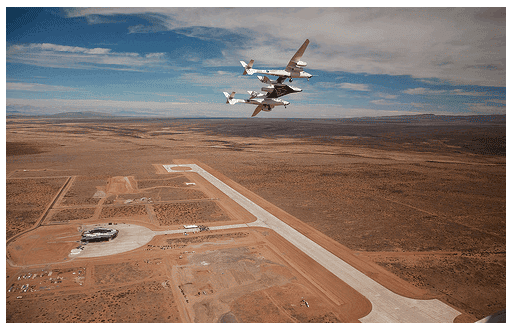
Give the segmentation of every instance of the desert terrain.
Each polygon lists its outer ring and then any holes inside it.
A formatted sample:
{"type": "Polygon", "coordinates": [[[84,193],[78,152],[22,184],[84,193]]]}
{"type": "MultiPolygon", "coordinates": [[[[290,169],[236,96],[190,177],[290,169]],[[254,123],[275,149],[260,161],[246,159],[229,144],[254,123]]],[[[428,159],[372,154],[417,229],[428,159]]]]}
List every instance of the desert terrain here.
{"type": "Polygon", "coordinates": [[[6,322],[359,322],[373,310],[370,300],[270,228],[251,226],[258,219],[209,181],[184,167],[178,172],[165,171],[165,164],[196,164],[337,257],[396,294],[419,300],[436,299],[459,312],[454,322],[474,322],[506,308],[505,120],[503,116],[444,117],[440,116],[407,116],[371,119],[319,120],[249,119],[6,118],[6,322]],[[108,243],[89,243],[80,254],[69,254],[79,246],[81,232],[98,224],[121,228],[119,237],[108,243]],[[138,246],[118,253],[109,245],[131,239],[126,233],[137,230],[138,246]],[[208,229],[184,231],[184,225],[202,224],[208,229]],[[113,254],[95,256],[95,249],[113,254]]]}

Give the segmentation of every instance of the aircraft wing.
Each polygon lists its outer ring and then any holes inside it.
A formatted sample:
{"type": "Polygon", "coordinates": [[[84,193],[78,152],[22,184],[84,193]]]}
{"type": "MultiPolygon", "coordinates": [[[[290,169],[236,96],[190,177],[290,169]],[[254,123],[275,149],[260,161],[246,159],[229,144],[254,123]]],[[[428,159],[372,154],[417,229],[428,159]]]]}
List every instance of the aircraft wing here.
{"type": "Polygon", "coordinates": [[[256,116],[256,115],[262,110],[263,106],[262,104],[258,105],[257,107],[251,116],[252,117],[256,116]]]}
{"type": "Polygon", "coordinates": [[[309,39],[306,39],[306,40],[303,44],[295,54],[290,61],[287,66],[285,70],[287,71],[291,71],[298,66],[297,65],[297,64],[300,60],[309,43],[309,39]]]}
{"type": "Polygon", "coordinates": [[[267,94],[267,98],[277,98],[287,94],[295,92],[293,89],[286,85],[282,86],[278,85],[276,85],[271,93],[267,94]]]}
{"type": "Polygon", "coordinates": [[[277,82],[278,84],[282,84],[284,81],[285,80],[288,78],[284,76],[280,76],[277,78],[277,82]]]}

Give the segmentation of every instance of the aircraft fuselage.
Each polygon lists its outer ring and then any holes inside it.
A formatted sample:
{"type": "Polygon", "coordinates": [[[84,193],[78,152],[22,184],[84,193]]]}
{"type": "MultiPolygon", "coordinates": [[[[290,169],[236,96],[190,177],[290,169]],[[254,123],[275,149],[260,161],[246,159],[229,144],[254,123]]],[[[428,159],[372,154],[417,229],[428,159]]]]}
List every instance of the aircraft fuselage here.
{"type": "Polygon", "coordinates": [[[260,105],[260,104],[265,105],[277,106],[282,105],[287,106],[285,105],[291,104],[287,101],[281,100],[282,99],[272,98],[256,98],[254,99],[244,99],[245,103],[260,105]]]}
{"type": "Polygon", "coordinates": [[[266,74],[280,77],[301,78],[305,78],[310,79],[313,75],[303,71],[293,71],[289,72],[285,70],[270,70],[252,69],[253,72],[256,73],[266,74]]]}

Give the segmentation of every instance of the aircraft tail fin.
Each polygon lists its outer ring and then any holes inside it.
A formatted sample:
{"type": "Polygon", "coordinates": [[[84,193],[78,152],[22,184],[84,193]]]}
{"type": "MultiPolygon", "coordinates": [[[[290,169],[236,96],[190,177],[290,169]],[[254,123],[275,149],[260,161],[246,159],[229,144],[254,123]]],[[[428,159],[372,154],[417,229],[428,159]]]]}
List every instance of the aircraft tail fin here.
{"type": "Polygon", "coordinates": [[[255,97],[261,96],[260,93],[259,93],[255,91],[247,91],[250,96],[250,99],[257,98],[255,97]]]}
{"type": "Polygon", "coordinates": [[[247,65],[244,61],[240,61],[241,64],[244,68],[245,69],[243,75],[248,75],[246,74],[252,75],[255,71],[252,67],[254,62],[255,61],[251,59],[251,61],[247,65]]]}
{"type": "Polygon", "coordinates": [[[232,92],[231,95],[226,92],[223,92],[223,93],[226,97],[227,98],[226,103],[228,103],[232,105],[238,102],[239,101],[238,99],[234,99],[235,93],[237,92],[232,92]]]}
{"type": "Polygon", "coordinates": [[[272,81],[266,76],[257,76],[259,80],[263,83],[268,84],[272,84],[272,81]]]}
{"type": "Polygon", "coordinates": [[[263,107],[262,105],[258,105],[257,107],[251,116],[252,117],[256,116],[262,109],[263,107]]]}

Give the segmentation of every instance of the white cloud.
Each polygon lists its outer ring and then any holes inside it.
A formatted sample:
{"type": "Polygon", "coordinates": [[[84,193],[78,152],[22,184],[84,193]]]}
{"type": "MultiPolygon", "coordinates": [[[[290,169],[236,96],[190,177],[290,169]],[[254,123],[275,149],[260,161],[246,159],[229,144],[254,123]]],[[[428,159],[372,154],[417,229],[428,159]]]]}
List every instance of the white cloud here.
{"type": "MultiPolygon", "coordinates": [[[[240,47],[237,40],[229,44],[229,52],[224,53],[223,64],[231,65],[241,59],[256,59],[259,65],[284,66],[296,50],[307,37],[312,42],[303,59],[309,63],[312,70],[340,71],[375,74],[408,75],[418,78],[447,80],[453,82],[478,85],[505,86],[505,61],[506,41],[505,8],[230,8],[79,8],[68,11],[68,15],[74,17],[80,16],[125,14],[150,15],[152,21],[158,20],[158,26],[173,30],[187,29],[188,33],[205,39],[220,40],[223,34],[237,34],[251,42],[240,47]]],[[[138,29],[146,33],[156,26],[149,24],[138,29]]]]}
{"type": "Polygon", "coordinates": [[[413,102],[408,104],[412,106],[412,107],[419,108],[426,108],[430,107],[430,104],[420,103],[415,103],[413,102]]]}
{"type": "Polygon", "coordinates": [[[8,48],[6,54],[6,58],[7,62],[18,63],[47,67],[82,69],[100,68],[114,70],[133,70],[140,71],[157,65],[161,67],[166,65],[164,57],[164,53],[150,53],[144,56],[131,52],[113,52],[109,49],[105,48],[89,48],[60,45],[46,43],[38,44],[33,43],[25,45],[14,45],[8,48]]]}
{"type": "Polygon", "coordinates": [[[506,115],[506,107],[494,106],[490,106],[485,103],[474,103],[472,104],[466,104],[467,107],[472,111],[478,114],[493,114],[506,115]]]}
{"type": "Polygon", "coordinates": [[[166,30],[161,27],[151,26],[147,26],[140,24],[139,25],[133,26],[128,27],[129,32],[130,34],[135,33],[151,33],[158,32],[164,30],[166,30]]]}
{"type": "Polygon", "coordinates": [[[386,99],[395,99],[399,96],[396,95],[392,95],[384,93],[379,92],[379,93],[376,94],[378,97],[386,99]]]}
{"type": "Polygon", "coordinates": [[[471,96],[480,97],[489,95],[489,92],[466,91],[461,89],[447,90],[434,90],[427,88],[414,88],[408,89],[403,91],[403,93],[414,95],[442,95],[471,96]]]}
{"type": "Polygon", "coordinates": [[[491,99],[486,101],[489,103],[496,103],[505,105],[506,104],[506,100],[496,99],[491,99]]]}
{"type": "Polygon", "coordinates": [[[411,89],[408,89],[402,92],[404,93],[414,95],[439,95],[446,94],[447,91],[445,90],[433,90],[426,88],[415,88],[411,89]]]}
{"type": "Polygon", "coordinates": [[[225,91],[230,92],[234,91],[238,93],[244,93],[249,90],[260,90],[260,88],[267,85],[261,83],[254,77],[240,76],[240,74],[227,72],[221,72],[220,74],[194,73],[185,73],[175,80],[178,81],[183,81],[184,84],[190,84],[196,86],[201,86],[210,88],[217,91],[219,93],[225,91]]]}
{"type": "Polygon", "coordinates": [[[42,84],[34,83],[26,83],[10,82],[6,82],[6,91],[15,90],[31,91],[40,92],[58,92],[62,91],[63,92],[76,91],[76,89],[70,87],[62,86],[58,86],[42,84]]]}
{"type": "Polygon", "coordinates": [[[150,53],[145,55],[146,58],[161,58],[161,57],[165,56],[165,53],[161,53],[161,52],[159,53],[150,53]]]}
{"type": "Polygon", "coordinates": [[[456,89],[452,91],[450,91],[450,94],[454,95],[469,96],[485,96],[489,94],[486,92],[467,91],[465,91],[461,89],[456,89]]]}
{"type": "Polygon", "coordinates": [[[396,105],[400,103],[389,101],[390,100],[380,99],[378,100],[373,100],[369,102],[376,105],[383,105],[385,106],[396,105]]]}
{"type": "Polygon", "coordinates": [[[340,88],[353,90],[358,91],[369,91],[369,86],[366,84],[362,84],[344,83],[337,84],[340,88]]]}
{"type": "Polygon", "coordinates": [[[81,47],[60,45],[53,44],[47,43],[42,43],[40,44],[31,44],[28,46],[20,45],[16,45],[11,48],[11,52],[17,51],[17,52],[29,49],[38,50],[52,51],[61,52],[82,53],[87,54],[106,54],[110,53],[111,49],[101,48],[96,48],[90,49],[81,47]]]}

